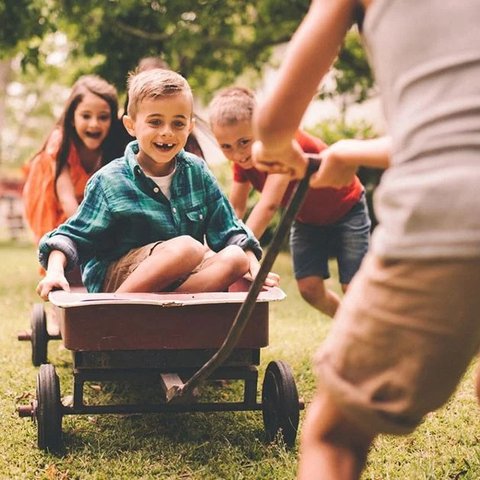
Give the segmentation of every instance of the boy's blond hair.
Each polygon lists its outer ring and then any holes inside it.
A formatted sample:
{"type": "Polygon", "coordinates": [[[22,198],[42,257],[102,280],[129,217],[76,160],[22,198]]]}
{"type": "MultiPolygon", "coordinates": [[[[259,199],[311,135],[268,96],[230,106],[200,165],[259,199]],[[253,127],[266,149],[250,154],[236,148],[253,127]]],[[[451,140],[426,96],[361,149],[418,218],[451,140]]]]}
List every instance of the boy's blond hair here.
{"type": "Polygon", "coordinates": [[[242,87],[229,87],[222,90],[215,95],[209,106],[209,116],[211,128],[215,125],[226,126],[232,125],[244,121],[251,121],[256,104],[254,93],[249,89],[242,87]]]}
{"type": "Polygon", "coordinates": [[[186,79],[179,74],[170,70],[158,68],[154,68],[142,71],[137,71],[130,73],[127,81],[128,93],[128,101],[127,112],[130,117],[134,119],[138,109],[139,103],[146,99],[154,99],[186,93],[192,98],[192,108],[193,106],[193,95],[190,87],[186,79]]]}

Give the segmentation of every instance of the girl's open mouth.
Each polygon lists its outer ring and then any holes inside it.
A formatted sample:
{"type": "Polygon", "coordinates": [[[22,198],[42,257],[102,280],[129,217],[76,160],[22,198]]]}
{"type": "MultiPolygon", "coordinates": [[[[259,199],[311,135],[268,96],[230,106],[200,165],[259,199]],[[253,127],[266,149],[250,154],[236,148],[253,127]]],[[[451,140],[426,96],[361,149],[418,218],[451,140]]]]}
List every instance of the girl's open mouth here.
{"type": "Polygon", "coordinates": [[[93,139],[97,139],[101,138],[102,134],[102,132],[90,132],[89,131],[85,132],[85,134],[86,136],[93,139]]]}

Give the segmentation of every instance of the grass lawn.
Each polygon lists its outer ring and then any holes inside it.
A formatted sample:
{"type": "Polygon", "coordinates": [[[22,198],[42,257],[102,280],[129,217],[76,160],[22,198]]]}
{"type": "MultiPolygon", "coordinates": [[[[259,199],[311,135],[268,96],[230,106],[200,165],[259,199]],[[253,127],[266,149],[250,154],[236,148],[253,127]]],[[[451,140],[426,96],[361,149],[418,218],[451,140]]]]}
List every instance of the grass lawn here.
{"type": "MultiPolygon", "coordinates": [[[[34,291],[38,276],[34,249],[31,245],[2,242],[0,246],[0,310],[3,316],[0,351],[2,369],[0,373],[0,479],[41,479],[50,480],[83,479],[223,479],[227,480],[258,479],[291,479],[295,477],[298,450],[288,451],[280,445],[266,445],[263,441],[264,435],[261,414],[256,412],[238,413],[196,413],[171,415],[161,414],[118,416],[66,416],[63,421],[65,451],[60,455],[45,453],[36,449],[36,427],[31,420],[19,418],[16,413],[16,405],[28,403],[35,393],[36,368],[32,366],[30,344],[16,341],[17,332],[28,327],[32,304],[39,301],[34,291]]],[[[454,397],[444,408],[428,417],[414,435],[400,438],[382,436],[376,441],[363,479],[379,480],[398,479],[407,480],[480,479],[479,412],[473,392],[473,364],[454,397]]],[[[269,360],[284,360],[293,367],[299,393],[308,402],[315,386],[311,367],[311,356],[328,331],[331,321],[309,307],[299,297],[292,277],[289,256],[283,253],[277,261],[275,269],[282,277],[282,287],[289,296],[286,301],[270,305],[270,346],[262,350],[260,379],[269,360]]],[[[59,374],[63,396],[72,395],[70,352],[63,349],[60,342],[49,342],[49,355],[59,374]]],[[[118,397],[133,393],[125,384],[87,385],[87,399],[118,397]]],[[[235,384],[212,394],[231,395],[238,388],[235,384]]]]}

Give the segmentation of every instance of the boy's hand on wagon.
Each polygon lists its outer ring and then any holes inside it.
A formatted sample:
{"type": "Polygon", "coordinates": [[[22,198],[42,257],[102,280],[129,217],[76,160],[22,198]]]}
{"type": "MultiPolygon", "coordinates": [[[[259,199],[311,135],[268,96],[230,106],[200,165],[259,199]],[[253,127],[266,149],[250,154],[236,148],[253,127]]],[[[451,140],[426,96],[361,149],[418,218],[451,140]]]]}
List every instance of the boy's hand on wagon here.
{"type": "MultiPolygon", "coordinates": [[[[255,279],[258,273],[260,268],[260,264],[252,252],[247,252],[247,256],[249,257],[250,263],[249,271],[244,275],[245,279],[251,282],[255,279]]],[[[264,285],[270,287],[274,287],[279,285],[280,277],[279,275],[273,272],[269,272],[264,282],[264,285]]]]}
{"type": "MultiPolygon", "coordinates": [[[[279,285],[280,280],[280,276],[277,274],[273,272],[269,272],[264,282],[264,285],[270,287],[275,287],[279,285]]],[[[249,281],[253,282],[257,274],[253,274],[250,270],[248,273],[244,275],[244,278],[249,281]]]]}
{"type": "Polygon", "coordinates": [[[275,287],[279,285],[280,281],[280,276],[277,274],[273,272],[269,272],[267,275],[267,276],[264,283],[265,285],[271,287],[275,287]]]}
{"type": "Polygon", "coordinates": [[[70,287],[68,282],[65,277],[64,274],[55,272],[53,273],[47,272],[46,276],[40,281],[36,289],[37,294],[44,300],[47,301],[49,293],[54,290],[61,290],[70,291],[70,287]]]}

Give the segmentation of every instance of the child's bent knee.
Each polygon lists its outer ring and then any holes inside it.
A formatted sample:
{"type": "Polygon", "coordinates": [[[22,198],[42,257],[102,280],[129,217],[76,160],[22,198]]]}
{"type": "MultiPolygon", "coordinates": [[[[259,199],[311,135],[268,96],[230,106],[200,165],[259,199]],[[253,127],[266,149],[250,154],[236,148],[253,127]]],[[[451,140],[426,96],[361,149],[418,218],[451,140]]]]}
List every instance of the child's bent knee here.
{"type": "Polygon", "coordinates": [[[246,254],[241,247],[235,245],[231,245],[225,248],[228,254],[228,261],[231,266],[233,271],[242,273],[242,275],[248,272],[249,268],[249,260],[246,254]]]}
{"type": "Polygon", "coordinates": [[[176,251],[182,255],[188,255],[199,259],[199,263],[200,262],[207,250],[207,247],[200,242],[193,238],[187,235],[182,235],[174,239],[175,241],[174,246],[176,251]]]}
{"type": "Polygon", "coordinates": [[[193,248],[198,247],[205,249],[205,246],[200,242],[194,238],[188,235],[180,235],[174,239],[176,243],[189,247],[193,248]]]}
{"type": "Polygon", "coordinates": [[[237,257],[246,257],[246,255],[243,249],[237,245],[228,245],[221,251],[233,257],[239,256],[237,257]]]}
{"type": "Polygon", "coordinates": [[[298,282],[298,287],[301,295],[306,301],[310,303],[315,301],[320,302],[326,301],[326,290],[317,284],[312,282],[298,282]]]}

